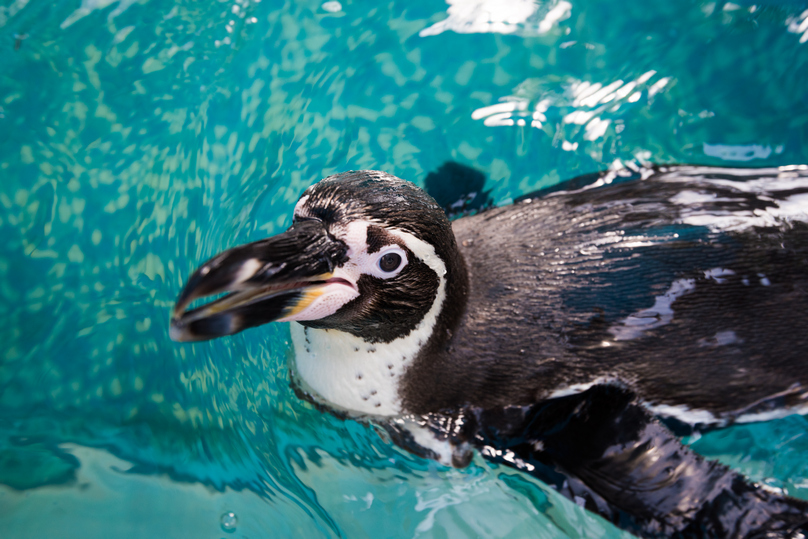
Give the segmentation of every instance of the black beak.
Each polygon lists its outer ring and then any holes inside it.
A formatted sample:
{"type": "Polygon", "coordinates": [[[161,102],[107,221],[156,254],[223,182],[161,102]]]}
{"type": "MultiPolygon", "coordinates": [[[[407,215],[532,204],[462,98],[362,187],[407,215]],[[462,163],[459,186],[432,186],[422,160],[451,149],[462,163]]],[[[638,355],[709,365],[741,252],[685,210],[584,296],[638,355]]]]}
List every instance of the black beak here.
{"type": "Polygon", "coordinates": [[[172,315],[169,334],[173,341],[191,341],[206,340],[236,333],[248,328],[268,323],[294,314],[316,297],[317,289],[333,278],[333,271],[347,259],[347,246],[341,241],[330,236],[320,220],[303,220],[294,224],[285,232],[274,237],[230,249],[207,261],[192,274],[177,300],[172,315]],[[229,293],[214,301],[187,311],[194,300],[222,293],[229,293]]]}

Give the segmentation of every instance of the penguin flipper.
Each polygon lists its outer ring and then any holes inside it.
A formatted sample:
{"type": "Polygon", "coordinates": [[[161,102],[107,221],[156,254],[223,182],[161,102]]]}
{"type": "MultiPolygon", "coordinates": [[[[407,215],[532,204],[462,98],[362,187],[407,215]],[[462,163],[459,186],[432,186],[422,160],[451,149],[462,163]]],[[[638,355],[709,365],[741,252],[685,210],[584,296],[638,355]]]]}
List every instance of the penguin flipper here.
{"type": "Polygon", "coordinates": [[[533,406],[469,411],[477,424],[475,443],[489,460],[521,468],[556,487],[563,494],[622,528],[644,537],[749,537],[753,536],[796,537],[798,532],[808,532],[808,502],[773,493],[750,482],[740,474],[719,463],[705,459],[686,446],[639,404],[631,390],[611,385],[600,385],[578,394],[543,402],[533,406]]]}

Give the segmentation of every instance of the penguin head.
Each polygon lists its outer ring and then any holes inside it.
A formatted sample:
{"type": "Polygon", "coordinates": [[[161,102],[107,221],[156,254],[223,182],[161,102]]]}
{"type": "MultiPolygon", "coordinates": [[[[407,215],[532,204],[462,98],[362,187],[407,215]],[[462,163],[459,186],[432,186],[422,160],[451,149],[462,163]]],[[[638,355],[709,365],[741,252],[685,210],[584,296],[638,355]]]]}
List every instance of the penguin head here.
{"type": "Polygon", "coordinates": [[[207,340],[231,334],[272,321],[296,321],[308,327],[346,332],[371,343],[390,342],[408,334],[422,323],[427,314],[438,312],[446,296],[447,282],[453,282],[452,291],[466,278],[449,221],[440,206],[427,194],[414,185],[383,172],[371,171],[351,171],[326,178],[305,191],[296,205],[292,224],[286,232],[273,237],[230,249],[208,260],[192,274],[177,301],[171,318],[170,337],[177,341],[207,340]],[[190,310],[193,301],[224,293],[224,297],[190,310]]]}

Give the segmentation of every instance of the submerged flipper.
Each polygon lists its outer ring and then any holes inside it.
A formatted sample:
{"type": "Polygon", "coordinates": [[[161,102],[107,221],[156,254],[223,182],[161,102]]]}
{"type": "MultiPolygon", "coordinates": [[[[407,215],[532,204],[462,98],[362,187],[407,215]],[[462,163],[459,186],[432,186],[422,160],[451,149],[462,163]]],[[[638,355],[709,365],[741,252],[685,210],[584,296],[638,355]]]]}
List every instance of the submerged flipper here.
{"type": "Polygon", "coordinates": [[[738,473],[719,463],[705,459],[687,447],[637,403],[632,392],[621,387],[601,385],[578,394],[551,400],[529,407],[512,407],[496,410],[467,410],[464,420],[466,434],[474,436],[474,443],[489,460],[523,469],[558,489],[568,497],[624,529],[644,537],[800,537],[808,532],[808,502],[776,494],[751,483],[738,473]]]}

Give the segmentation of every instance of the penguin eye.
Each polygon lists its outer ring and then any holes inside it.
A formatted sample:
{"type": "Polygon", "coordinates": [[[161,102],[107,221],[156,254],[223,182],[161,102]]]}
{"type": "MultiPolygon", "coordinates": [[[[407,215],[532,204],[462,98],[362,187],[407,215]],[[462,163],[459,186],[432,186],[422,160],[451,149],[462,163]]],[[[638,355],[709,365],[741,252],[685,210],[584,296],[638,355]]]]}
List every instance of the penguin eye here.
{"type": "Polygon", "coordinates": [[[402,259],[400,254],[396,252],[388,252],[382,256],[379,260],[378,265],[381,270],[386,273],[390,273],[396,270],[400,266],[402,259]]]}
{"type": "Polygon", "coordinates": [[[398,275],[408,263],[408,257],[407,252],[397,246],[389,246],[382,251],[375,254],[366,272],[380,279],[389,279],[398,275]]]}

